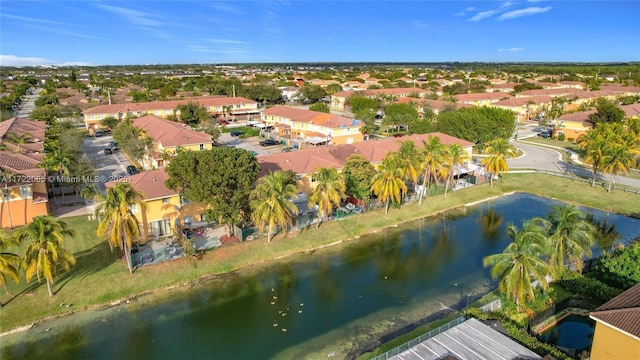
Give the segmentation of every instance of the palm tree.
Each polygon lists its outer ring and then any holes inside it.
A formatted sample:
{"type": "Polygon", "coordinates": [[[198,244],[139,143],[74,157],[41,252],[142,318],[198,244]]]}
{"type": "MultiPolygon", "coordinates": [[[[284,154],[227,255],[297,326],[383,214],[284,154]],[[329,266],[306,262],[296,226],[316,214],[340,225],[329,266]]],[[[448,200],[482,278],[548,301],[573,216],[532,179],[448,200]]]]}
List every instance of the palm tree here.
{"type": "Polygon", "coordinates": [[[309,208],[318,205],[318,218],[317,227],[319,227],[321,221],[332,212],[333,206],[339,207],[341,199],[345,198],[346,182],[345,184],[344,176],[334,168],[328,167],[317,169],[315,175],[316,185],[309,197],[309,208]]]}
{"type": "Polygon", "coordinates": [[[513,241],[499,254],[489,255],[483,259],[483,265],[487,267],[491,266],[491,274],[494,279],[499,278],[499,290],[509,299],[513,299],[518,305],[528,300],[533,301],[535,297],[533,289],[532,280],[536,280],[545,291],[548,287],[547,277],[551,272],[550,266],[540,257],[546,252],[547,244],[545,234],[545,227],[540,224],[538,219],[523,221],[521,229],[511,223],[507,224],[507,236],[513,241]]]}
{"type": "Polygon", "coordinates": [[[6,251],[12,247],[18,245],[16,238],[1,230],[0,231],[0,287],[7,287],[7,277],[9,277],[17,283],[19,282],[18,270],[20,257],[13,253],[6,251]]]}
{"type": "Polygon", "coordinates": [[[610,142],[603,159],[604,166],[602,167],[603,172],[611,174],[612,176],[609,182],[608,189],[609,193],[611,190],[613,181],[621,174],[626,174],[630,168],[633,168],[636,164],[635,155],[639,153],[638,149],[634,143],[636,140],[629,132],[621,136],[617,136],[614,141],[610,142]]]}
{"type": "Polygon", "coordinates": [[[409,180],[416,184],[418,180],[418,176],[422,169],[423,156],[421,151],[412,140],[403,141],[398,151],[395,155],[399,163],[399,166],[403,175],[403,179],[408,181],[409,180]]]}
{"type": "Polygon", "coordinates": [[[399,203],[401,200],[401,194],[407,191],[407,187],[403,180],[403,173],[397,157],[393,153],[389,153],[384,159],[378,170],[371,180],[371,189],[376,196],[381,200],[385,202],[385,214],[388,214],[389,205],[391,200],[395,201],[399,203]]]}
{"type": "Polygon", "coordinates": [[[485,167],[485,170],[491,173],[490,182],[492,188],[494,175],[500,177],[500,173],[508,171],[509,168],[505,157],[512,157],[516,155],[516,150],[505,138],[497,138],[487,143],[485,151],[489,156],[482,160],[481,164],[485,167]]]}
{"type": "Polygon", "coordinates": [[[5,203],[7,203],[7,215],[10,229],[14,229],[13,228],[11,213],[11,207],[9,203],[8,203],[10,199],[11,195],[11,191],[8,186],[11,178],[16,175],[10,170],[0,166],[0,179],[2,179],[3,186],[0,190],[0,197],[2,198],[2,202],[0,204],[0,216],[4,208],[5,203]]]}
{"type": "MultiPolygon", "coordinates": [[[[50,173],[57,172],[61,176],[69,176],[69,168],[71,164],[71,160],[67,152],[58,146],[49,152],[47,152],[45,156],[41,162],[38,166],[42,167],[50,173]]],[[[61,187],[62,201],[64,204],[64,182],[61,182],[61,187]]],[[[55,196],[55,190],[54,193],[55,196]]]]}
{"type": "Polygon", "coordinates": [[[72,254],[62,247],[62,243],[65,237],[72,237],[76,235],[73,229],[68,228],[65,222],[57,218],[50,216],[39,216],[34,218],[32,223],[18,230],[16,237],[18,242],[29,242],[25,251],[23,258],[23,264],[27,281],[30,281],[35,274],[39,282],[42,276],[46,279],[49,296],[53,296],[53,292],[51,286],[58,274],[58,269],[61,267],[68,272],[76,262],[75,258],[72,254]]]}
{"type": "Polygon", "coordinates": [[[114,187],[107,189],[106,195],[102,197],[102,203],[97,207],[96,211],[97,217],[101,219],[98,225],[97,232],[98,237],[107,234],[109,243],[112,250],[115,247],[119,247],[124,254],[130,274],[133,270],[131,260],[131,249],[133,240],[137,240],[140,236],[140,225],[138,220],[132,211],[132,207],[140,205],[144,212],[143,194],[133,188],[130,183],[120,182],[114,187]]]}
{"type": "Polygon", "coordinates": [[[293,217],[298,211],[297,207],[290,199],[295,198],[297,188],[294,182],[290,182],[290,177],[283,171],[276,171],[260,178],[250,196],[250,206],[252,210],[251,217],[252,221],[256,224],[261,232],[268,226],[268,231],[267,240],[270,244],[274,227],[281,225],[286,235],[286,227],[293,225],[293,217]]]}
{"type": "Polygon", "coordinates": [[[607,145],[607,141],[602,130],[606,124],[602,123],[598,125],[596,129],[590,130],[578,137],[577,142],[579,148],[585,151],[586,155],[584,159],[585,163],[591,164],[593,176],[591,186],[595,188],[595,183],[597,175],[603,165],[603,159],[607,145]]]}
{"type": "Polygon", "coordinates": [[[591,246],[594,241],[594,230],[592,226],[586,219],[582,211],[574,205],[553,205],[546,219],[550,222],[550,235],[549,239],[550,251],[550,260],[551,268],[557,273],[564,268],[565,262],[575,263],[578,271],[582,271],[582,256],[592,256],[591,246]]]}
{"type": "MultiPolygon", "coordinates": [[[[423,188],[430,187],[432,182],[432,178],[436,179],[435,175],[443,170],[444,164],[442,154],[444,150],[444,146],[440,143],[440,138],[436,136],[430,135],[427,141],[423,141],[423,154],[424,158],[423,167],[424,172],[423,175],[423,188]]],[[[421,204],[424,192],[421,192],[419,203],[421,204]]]]}
{"type": "Polygon", "coordinates": [[[445,148],[445,150],[443,153],[443,159],[446,165],[445,173],[447,178],[446,183],[444,196],[446,197],[448,188],[453,181],[455,166],[459,165],[470,159],[469,154],[458,144],[452,144],[445,148]]]}

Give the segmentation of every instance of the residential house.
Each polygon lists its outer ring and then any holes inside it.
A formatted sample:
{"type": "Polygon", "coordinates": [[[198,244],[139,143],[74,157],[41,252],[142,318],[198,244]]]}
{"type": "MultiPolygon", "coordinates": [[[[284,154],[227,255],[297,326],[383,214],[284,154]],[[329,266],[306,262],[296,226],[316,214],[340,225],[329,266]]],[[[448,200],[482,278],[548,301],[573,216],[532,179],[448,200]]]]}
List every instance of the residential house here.
{"type": "Polygon", "coordinates": [[[289,145],[293,145],[300,148],[307,146],[351,144],[360,142],[364,140],[364,136],[360,129],[365,125],[362,121],[348,118],[342,116],[284,106],[276,106],[262,111],[262,119],[267,126],[274,126],[273,136],[279,140],[286,141],[289,145]]]}
{"type": "Polygon", "coordinates": [[[442,110],[457,110],[461,108],[467,108],[474,107],[473,105],[457,103],[447,101],[427,99],[420,99],[404,97],[399,99],[394,102],[397,103],[411,103],[415,104],[417,111],[421,118],[424,115],[425,109],[431,109],[435,115],[439,114],[442,110]]]}
{"type": "Polygon", "coordinates": [[[86,129],[91,132],[103,127],[100,122],[105,118],[112,117],[122,120],[128,117],[138,117],[150,114],[163,118],[181,115],[176,107],[192,102],[197,103],[207,109],[209,113],[216,117],[223,116],[231,117],[241,119],[247,119],[253,116],[259,116],[258,103],[252,100],[241,97],[198,97],[179,100],[152,102],[130,103],[120,104],[100,105],[83,111],[86,129]]]}
{"type": "MultiPolygon", "coordinates": [[[[554,135],[564,134],[567,139],[576,139],[581,135],[592,128],[592,124],[590,121],[590,115],[594,114],[598,111],[594,109],[591,110],[571,113],[560,116],[555,122],[555,126],[554,135]]],[[[620,109],[624,111],[627,118],[631,117],[640,116],[640,104],[632,104],[630,105],[626,105],[620,106],[620,109]]]]}
{"type": "Polygon", "coordinates": [[[282,92],[283,99],[286,101],[292,101],[296,100],[298,94],[299,88],[294,86],[287,86],[285,87],[281,87],[277,88],[282,92]]]}
{"type": "Polygon", "coordinates": [[[490,106],[513,111],[516,115],[516,120],[519,122],[524,122],[537,117],[538,112],[542,111],[543,106],[551,105],[552,98],[548,96],[535,96],[537,97],[519,98],[511,98],[492,103],[490,106]]]}
{"type": "Polygon", "coordinates": [[[34,217],[48,215],[48,187],[46,171],[39,166],[44,157],[45,123],[23,118],[11,118],[0,123],[0,228],[12,228],[31,223],[34,217]]]}
{"type": "Polygon", "coordinates": [[[297,151],[260,156],[256,156],[261,167],[259,177],[280,170],[292,170],[296,175],[298,180],[305,184],[313,186],[315,182],[314,173],[318,168],[327,167],[342,169],[348,157],[354,154],[361,154],[374,165],[378,165],[389,152],[397,151],[404,140],[413,140],[417,146],[423,147],[423,141],[427,141],[430,136],[437,136],[443,145],[450,145],[456,143],[462,146],[470,157],[473,149],[473,143],[441,133],[432,133],[430,134],[412,135],[395,138],[388,138],[380,140],[372,140],[346,145],[331,147],[322,147],[302,149],[297,151]]]}
{"type": "Polygon", "coordinates": [[[488,105],[510,97],[512,97],[508,94],[502,93],[500,92],[490,93],[484,92],[486,93],[481,93],[459,94],[454,96],[458,103],[467,104],[478,106],[488,105]]]}
{"type": "MultiPolygon", "coordinates": [[[[391,88],[387,89],[360,90],[359,94],[368,97],[373,98],[381,96],[386,96],[398,99],[406,97],[411,97],[424,98],[429,93],[427,90],[420,88],[391,88]]],[[[331,95],[331,100],[330,105],[332,110],[339,110],[341,111],[346,109],[346,103],[348,98],[356,93],[353,91],[343,91],[331,95]]]]}
{"type": "Polygon", "coordinates": [[[504,93],[510,93],[514,91],[514,87],[519,84],[515,83],[503,83],[499,84],[495,84],[490,87],[486,87],[486,92],[490,92],[499,93],[497,92],[504,93]]]}
{"type": "Polygon", "coordinates": [[[542,96],[558,97],[559,96],[566,96],[570,97],[575,93],[576,89],[570,88],[557,88],[555,89],[537,89],[524,91],[517,94],[516,95],[517,98],[525,97],[542,96]]]}
{"type": "Polygon", "coordinates": [[[213,141],[212,136],[203,132],[192,131],[188,125],[163,119],[154,115],[146,115],[139,118],[132,119],[133,126],[144,131],[145,135],[153,140],[153,148],[144,156],[143,160],[145,167],[151,169],[162,168],[166,166],[171,157],[175,156],[177,152],[185,150],[200,151],[213,148],[213,141]]]}
{"type": "MultiPolygon", "coordinates": [[[[143,206],[135,204],[130,208],[140,224],[143,243],[153,239],[176,234],[177,229],[187,229],[206,221],[205,211],[207,207],[198,203],[194,203],[183,197],[177,192],[166,187],[165,182],[170,178],[164,169],[160,169],[138,173],[127,178],[132,187],[143,194],[143,206]]],[[[107,182],[106,187],[114,187],[118,182],[107,182]]]]}
{"type": "Polygon", "coordinates": [[[636,285],[599,307],[590,314],[590,318],[596,321],[595,331],[591,350],[590,359],[595,360],[624,359],[640,359],[640,283],[636,285]]]}

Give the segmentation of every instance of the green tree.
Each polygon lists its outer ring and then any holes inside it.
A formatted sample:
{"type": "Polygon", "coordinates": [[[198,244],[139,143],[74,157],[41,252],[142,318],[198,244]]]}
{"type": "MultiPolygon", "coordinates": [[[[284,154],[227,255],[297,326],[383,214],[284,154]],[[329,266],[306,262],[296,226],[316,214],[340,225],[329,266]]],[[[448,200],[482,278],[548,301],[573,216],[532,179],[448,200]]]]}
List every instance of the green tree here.
{"type": "Polygon", "coordinates": [[[333,95],[334,94],[342,91],[342,86],[339,84],[330,84],[326,87],[326,91],[329,95],[333,95]]]}
{"type": "Polygon", "coordinates": [[[410,140],[403,141],[395,155],[397,158],[399,166],[403,175],[403,179],[407,181],[411,181],[415,184],[417,184],[419,175],[422,171],[423,162],[424,158],[422,154],[422,150],[416,146],[414,141],[410,140]]]}
{"type": "Polygon", "coordinates": [[[292,179],[285,171],[276,171],[258,179],[256,187],[251,193],[250,197],[251,217],[252,221],[256,224],[261,232],[267,227],[267,240],[270,244],[275,226],[281,226],[285,235],[287,232],[287,226],[292,226],[294,216],[298,211],[296,205],[290,200],[296,196],[297,187],[295,182],[295,178],[292,179]]]}
{"type": "Polygon", "coordinates": [[[433,181],[437,181],[437,175],[444,170],[444,147],[441,143],[439,137],[430,134],[427,141],[423,141],[423,149],[424,163],[423,167],[424,171],[422,176],[423,180],[422,186],[423,190],[420,194],[419,204],[421,204],[423,196],[427,189],[430,188],[433,181]]]}
{"type": "Polygon", "coordinates": [[[446,147],[443,153],[443,160],[446,165],[445,170],[447,177],[444,196],[447,197],[447,191],[453,180],[455,173],[455,167],[462,165],[466,161],[470,160],[470,156],[464,148],[458,144],[453,144],[446,147]]]}
{"type": "Polygon", "coordinates": [[[313,85],[305,84],[298,91],[297,98],[301,100],[302,102],[307,103],[316,103],[327,95],[326,91],[321,87],[317,85],[313,85]]]}
{"type": "Polygon", "coordinates": [[[8,251],[11,249],[17,247],[18,243],[14,237],[2,230],[0,230],[0,287],[7,287],[7,277],[13,279],[15,283],[19,283],[19,273],[18,273],[20,258],[17,254],[8,251]]]}
{"type": "Polygon", "coordinates": [[[489,157],[484,158],[481,163],[490,174],[490,184],[492,188],[494,177],[499,177],[502,172],[506,172],[509,168],[507,163],[506,158],[515,156],[516,150],[505,138],[497,138],[487,143],[487,147],[485,148],[485,152],[489,157]]]}
{"type": "Polygon", "coordinates": [[[110,116],[101,120],[101,125],[110,129],[111,130],[115,129],[118,124],[119,124],[119,120],[112,116],[110,116]]]}
{"type": "Polygon", "coordinates": [[[196,124],[200,123],[210,117],[210,115],[207,110],[204,106],[200,106],[199,103],[193,102],[189,102],[186,104],[182,104],[177,106],[177,110],[180,114],[180,120],[187,124],[195,123],[196,124]]]}
{"type": "Polygon", "coordinates": [[[330,109],[328,104],[320,102],[318,102],[309,106],[309,110],[321,112],[326,113],[330,113],[330,109]]]}
{"type": "Polygon", "coordinates": [[[515,120],[515,113],[511,111],[503,109],[491,107],[474,107],[470,108],[463,108],[453,111],[440,112],[436,119],[435,130],[449,135],[475,143],[485,143],[497,137],[507,139],[510,137],[514,130],[515,120]]]}
{"type": "Polygon", "coordinates": [[[370,198],[371,192],[371,179],[376,173],[375,167],[370,162],[367,158],[360,154],[352,154],[347,158],[344,166],[342,172],[345,178],[346,188],[345,192],[349,195],[362,200],[370,198]]]}
{"type": "Polygon", "coordinates": [[[402,194],[406,192],[407,188],[403,180],[404,176],[398,159],[393,153],[389,153],[384,159],[378,170],[371,180],[371,190],[381,201],[385,202],[385,214],[387,214],[391,200],[400,204],[402,194]]]}
{"type": "MultiPolygon", "coordinates": [[[[625,133],[620,136],[616,136],[611,138],[614,142],[609,142],[604,156],[602,161],[604,165],[602,168],[603,172],[607,173],[612,175],[609,181],[608,188],[608,192],[610,192],[614,181],[620,174],[626,174],[630,168],[636,167],[636,160],[635,155],[639,153],[637,145],[637,141],[631,133],[625,133]]],[[[616,131],[619,134],[621,130],[616,131]]]]}
{"type": "Polygon", "coordinates": [[[68,228],[66,223],[60,219],[49,216],[39,216],[33,218],[33,222],[18,230],[16,236],[17,241],[21,243],[27,242],[28,244],[25,250],[22,263],[25,270],[25,275],[28,282],[36,275],[39,282],[43,276],[46,279],[49,296],[53,296],[53,292],[51,286],[54,282],[55,278],[59,275],[59,268],[69,271],[76,262],[75,257],[61,246],[65,237],[74,237],[75,233],[72,229],[68,228]]]}
{"type": "Polygon", "coordinates": [[[398,126],[403,125],[407,125],[414,122],[419,118],[418,113],[414,104],[408,103],[393,103],[385,106],[385,117],[383,120],[383,124],[395,125],[398,126]]]}
{"type": "Polygon", "coordinates": [[[30,118],[36,120],[45,122],[49,125],[53,125],[60,114],[57,108],[53,105],[43,105],[45,106],[35,108],[29,115],[30,118]]]}
{"type": "Polygon", "coordinates": [[[577,140],[578,146],[581,149],[585,152],[584,162],[591,165],[593,177],[592,178],[591,187],[595,187],[595,184],[598,173],[604,164],[603,162],[605,154],[607,150],[608,142],[605,129],[606,125],[602,124],[598,124],[595,129],[590,130],[585,133],[580,135],[577,140]]]}
{"type": "Polygon", "coordinates": [[[111,250],[115,247],[120,249],[124,256],[129,272],[133,272],[131,257],[131,250],[133,241],[137,240],[141,237],[140,228],[140,224],[135,215],[133,209],[139,208],[144,209],[143,194],[135,189],[130,183],[124,182],[119,182],[113,187],[107,188],[105,195],[100,197],[101,202],[96,209],[96,217],[100,219],[96,233],[100,238],[106,234],[111,250]]]}
{"type": "Polygon", "coordinates": [[[255,157],[250,151],[236,148],[217,147],[202,151],[182,151],[173,158],[166,169],[169,179],[165,182],[168,188],[178,191],[188,199],[208,205],[207,218],[215,219],[226,226],[227,234],[233,235],[233,225],[241,223],[250,212],[249,200],[250,194],[254,187],[260,167],[255,157]]]}
{"type": "Polygon", "coordinates": [[[537,220],[523,221],[522,230],[511,223],[507,224],[506,232],[511,242],[502,253],[490,255],[483,259],[483,265],[491,268],[491,274],[494,279],[499,279],[499,291],[509,299],[513,299],[518,305],[535,299],[532,281],[536,280],[545,291],[548,287],[547,275],[551,273],[549,266],[541,257],[547,250],[546,246],[545,227],[537,220]]]}
{"type": "Polygon", "coordinates": [[[599,98],[596,105],[597,113],[589,115],[589,121],[595,126],[600,123],[614,123],[621,122],[625,119],[625,114],[623,110],[618,107],[615,103],[607,100],[603,98],[599,98]]]}
{"type": "Polygon", "coordinates": [[[318,206],[318,215],[317,228],[323,220],[330,215],[333,209],[333,206],[339,207],[342,199],[346,197],[345,191],[346,187],[344,177],[337,169],[330,167],[316,169],[314,173],[316,184],[309,197],[308,205],[311,207],[318,206]]]}
{"type": "Polygon", "coordinates": [[[591,224],[585,220],[585,217],[581,210],[574,205],[553,205],[546,219],[550,222],[550,235],[549,239],[550,251],[550,262],[551,268],[557,275],[564,269],[565,263],[575,263],[578,271],[582,271],[582,256],[591,256],[592,252],[591,249],[594,239],[594,230],[591,224]]]}

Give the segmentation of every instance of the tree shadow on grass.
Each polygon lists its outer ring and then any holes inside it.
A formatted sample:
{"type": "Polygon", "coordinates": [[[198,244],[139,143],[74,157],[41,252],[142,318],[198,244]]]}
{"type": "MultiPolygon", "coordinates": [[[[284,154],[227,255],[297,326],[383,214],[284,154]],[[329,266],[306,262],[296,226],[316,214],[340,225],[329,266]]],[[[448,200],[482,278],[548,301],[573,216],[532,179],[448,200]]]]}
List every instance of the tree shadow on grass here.
{"type": "Polygon", "coordinates": [[[104,241],[89,249],[78,252],[74,254],[76,258],[76,263],[70,271],[63,274],[56,279],[54,294],[58,293],[68,282],[76,278],[84,278],[99,271],[104,269],[119,260],[119,253],[116,249],[113,253],[110,249],[108,243],[104,241]]]}

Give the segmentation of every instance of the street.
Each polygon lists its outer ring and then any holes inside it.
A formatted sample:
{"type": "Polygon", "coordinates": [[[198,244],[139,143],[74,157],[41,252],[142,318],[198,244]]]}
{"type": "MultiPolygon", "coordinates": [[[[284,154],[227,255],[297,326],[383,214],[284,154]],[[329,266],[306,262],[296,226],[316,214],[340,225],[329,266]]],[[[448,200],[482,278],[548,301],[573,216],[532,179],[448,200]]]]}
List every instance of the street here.
{"type": "Polygon", "coordinates": [[[121,151],[117,150],[112,154],[105,154],[104,151],[112,137],[110,136],[104,136],[100,137],[88,137],[84,139],[84,143],[85,155],[89,158],[96,168],[97,179],[101,179],[96,184],[101,192],[105,193],[105,187],[104,183],[110,181],[121,181],[127,177],[126,167],[131,164],[121,151]]]}

